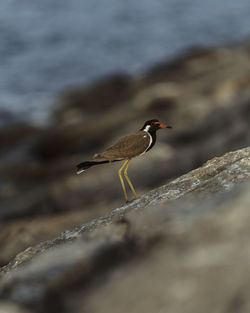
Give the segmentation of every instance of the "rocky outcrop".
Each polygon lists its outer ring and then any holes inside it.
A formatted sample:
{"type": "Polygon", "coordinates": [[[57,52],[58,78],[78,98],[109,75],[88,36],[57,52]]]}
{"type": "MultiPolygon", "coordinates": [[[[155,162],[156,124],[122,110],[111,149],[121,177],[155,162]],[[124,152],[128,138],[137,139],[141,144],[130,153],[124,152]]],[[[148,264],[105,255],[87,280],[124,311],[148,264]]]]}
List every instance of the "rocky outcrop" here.
{"type": "Polygon", "coordinates": [[[116,209],[107,215],[80,226],[71,231],[66,231],[57,238],[27,249],[1,270],[0,295],[5,304],[14,305],[22,312],[72,312],[151,312],[170,311],[175,313],[184,312],[190,313],[211,312],[211,306],[214,312],[248,312],[250,307],[249,294],[250,289],[249,264],[250,259],[249,254],[250,216],[249,212],[250,148],[245,148],[208,161],[201,167],[186,174],[163,186],[148,193],[129,204],[116,209]]]}
{"type": "Polygon", "coordinates": [[[147,154],[133,161],[130,167],[130,176],[139,195],[143,194],[172,180],[200,166],[207,160],[225,153],[248,146],[250,142],[250,91],[249,87],[250,75],[249,42],[238,46],[219,48],[203,51],[194,51],[149,70],[144,74],[134,78],[122,74],[104,79],[91,85],[62,92],[57,101],[57,107],[49,124],[44,128],[28,125],[18,124],[0,129],[0,261],[0,265],[5,265],[19,252],[42,241],[54,238],[64,230],[106,214],[111,210],[121,205],[123,199],[121,187],[116,173],[120,163],[90,169],[85,175],[75,176],[75,165],[111,144],[119,137],[136,130],[148,119],[158,118],[174,127],[171,131],[159,132],[156,146],[147,154]]]}

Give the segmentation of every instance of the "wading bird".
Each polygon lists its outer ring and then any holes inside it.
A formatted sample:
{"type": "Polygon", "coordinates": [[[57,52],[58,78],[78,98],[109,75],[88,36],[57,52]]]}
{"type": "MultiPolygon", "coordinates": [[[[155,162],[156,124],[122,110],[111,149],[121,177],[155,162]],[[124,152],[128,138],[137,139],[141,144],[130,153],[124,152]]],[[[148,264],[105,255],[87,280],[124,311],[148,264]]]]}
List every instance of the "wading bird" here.
{"type": "Polygon", "coordinates": [[[137,132],[121,138],[117,143],[108,148],[102,152],[94,155],[92,159],[81,163],[77,165],[77,175],[83,172],[87,169],[91,167],[96,165],[119,161],[125,160],[125,161],[119,170],[118,173],[123,190],[126,202],[129,202],[124,182],[122,176],[122,172],[124,168],[124,176],[126,179],[135,198],[137,198],[137,195],[133,186],[129,178],[127,173],[128,167],[132,158],[142,155],[150,150],[154,145],[156,141],[156,131],[160,129],[167,128],[173,128],[169,126],[160,123],[157,119],[153,119],[146,122],[142,128],[137,132]]]}

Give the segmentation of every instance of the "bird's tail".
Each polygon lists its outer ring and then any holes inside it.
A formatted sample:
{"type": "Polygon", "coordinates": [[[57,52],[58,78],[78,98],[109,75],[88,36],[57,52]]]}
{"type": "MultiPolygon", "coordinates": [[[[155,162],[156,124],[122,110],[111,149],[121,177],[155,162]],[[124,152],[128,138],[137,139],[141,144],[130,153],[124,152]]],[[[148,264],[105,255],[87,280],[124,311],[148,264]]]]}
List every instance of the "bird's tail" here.
{"type": "Polygon", "coordinates": [[[87,169],[93,166],[101,164],[108,163],[111,161],[107,160],[103,160],[101,161],[86,161],[81,163],[77,165],[77,174],[81,174],[83,172],[87,169]]]}

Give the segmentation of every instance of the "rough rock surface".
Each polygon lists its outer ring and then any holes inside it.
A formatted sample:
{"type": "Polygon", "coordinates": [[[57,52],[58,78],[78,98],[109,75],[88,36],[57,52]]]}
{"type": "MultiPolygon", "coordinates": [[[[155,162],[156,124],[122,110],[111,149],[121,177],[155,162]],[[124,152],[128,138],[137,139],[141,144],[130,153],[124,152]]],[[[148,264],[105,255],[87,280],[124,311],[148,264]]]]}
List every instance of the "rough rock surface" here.
{"type": "Polygon", "coordinates": [[[44,242],[21,253],[11,262],[1,270],[0,295],[5,305],[12,305],[21,312],[69,312],[73,313],[88,312],[129,312],[136,313],[143,312],[204,313],[213,311],[218,313],[231,312],[250,312],[250,276],[249,271],[250,253],[249,249],[250,223],[250,180],[250,148],[244,148],[210,160],[201,167],[186,174],[163,186],[148,193],[129,204],[114,210],[105,216],[63,233],[56,239],[44,242]]]}
{"type": "Polygon", "coordinates": [[[111,210],[121,205],[123,199],[122,190],[116,173],[120,163],[93,168],[83,175],[75,176],[75,165],[111,144],[119,137],[135,131],[148,119],[157,118],[173,126],[173,130],[158,132],[157,144],[150,152],[132,162],[129,170],[129,174],[138,194],[142,194],[200,166],[207,160],[225,153],[245,147],[250,145],[250,53],[249,42],[235,46],[211,49],[204,51],[194,51],[168,62],[164,62],[142,75],[135,77],[129,77],[123,74],[113,76],[91,85],[62,92],[57,102],[57,108],[50,123],[43,130],[37,126],[15,124],[0,128],[0,266],[6,264],[19,252],[42,241],[51,239],[57,236],[64,230],[106,214],[111,210]]]}

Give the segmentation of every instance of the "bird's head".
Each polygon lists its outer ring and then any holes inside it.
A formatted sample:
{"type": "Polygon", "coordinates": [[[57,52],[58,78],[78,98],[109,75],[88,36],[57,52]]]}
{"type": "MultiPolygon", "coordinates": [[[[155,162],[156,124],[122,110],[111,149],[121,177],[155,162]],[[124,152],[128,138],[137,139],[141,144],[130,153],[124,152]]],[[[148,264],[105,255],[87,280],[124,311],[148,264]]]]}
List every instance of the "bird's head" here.
{"type": "Polygon", "coordinates": [[[146,121],[144,125],[141,129],[142,130],[150,132],[151,131],[156,131],[163,128],[171,128],[173,127],[164,124],[160,122],[156,119],[154,119],[146,121]]]}

